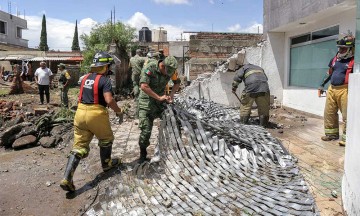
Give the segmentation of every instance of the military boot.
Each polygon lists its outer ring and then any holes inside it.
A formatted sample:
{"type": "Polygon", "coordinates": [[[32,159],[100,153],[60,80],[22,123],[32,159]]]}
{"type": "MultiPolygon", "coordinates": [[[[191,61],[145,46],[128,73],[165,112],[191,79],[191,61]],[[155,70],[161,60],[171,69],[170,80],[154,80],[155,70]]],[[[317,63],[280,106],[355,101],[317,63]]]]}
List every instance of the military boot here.
{"type": "Polygon", "coordinates": [[[147,157],[147,152],[146,148],[142,147],[140,147],[140,156],[138,160],[138,164],[139,162],[140,164],[148,160],[147,157]]]}
{"type": "Polygon", "coordinates": [[[240,116],[240,123],[244,124],[248,124],[248,123],[250,116],[240,116]]]}
{"type": "Polygon", "coordinates": [[[75,191],[75,187],[73,183],[73,176],[76,169],[80,161],[80,158],[79,158],[74,154],[71,153],[68,159],[68,161],[64,175],[64,177],[62,181],[61,179],[60,186],[63,190],[73,192],[75,191]]]}
{"type": "Polygon", "coordinates": [[[259,125],[265,128],[268,126],[269,118],[269,116],[261,115],[259,118],[259,123],[260,121],[259,125]]]}
{"type": "Polygon", "coordinates": [[[112,149],[112,145],[104,147],[100,147],[100,157],[103,171],[105,172],[111,169],[111,168],[119,166],[121,162],[121,160],[117,158],[111,158],[112,149]]]}

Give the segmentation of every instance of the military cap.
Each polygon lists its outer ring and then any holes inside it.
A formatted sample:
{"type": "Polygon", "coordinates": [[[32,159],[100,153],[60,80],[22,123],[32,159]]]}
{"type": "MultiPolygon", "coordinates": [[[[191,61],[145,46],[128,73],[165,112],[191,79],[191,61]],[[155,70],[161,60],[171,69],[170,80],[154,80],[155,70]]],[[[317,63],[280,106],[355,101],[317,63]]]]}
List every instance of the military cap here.
{"type": "Polygon", "coordinates": [[[56,66],[59,67],[66,68],[66,65],[64,63],[60,63],[60,64],[56,66]]]}
{"type": "Polygon", "coordinates": [[[169,56],[165,58],[164,63],[167,70],[167,74],[170,75],[172,75],[174,73],[178,66],[178,63],[174,56],[169,56]]]}

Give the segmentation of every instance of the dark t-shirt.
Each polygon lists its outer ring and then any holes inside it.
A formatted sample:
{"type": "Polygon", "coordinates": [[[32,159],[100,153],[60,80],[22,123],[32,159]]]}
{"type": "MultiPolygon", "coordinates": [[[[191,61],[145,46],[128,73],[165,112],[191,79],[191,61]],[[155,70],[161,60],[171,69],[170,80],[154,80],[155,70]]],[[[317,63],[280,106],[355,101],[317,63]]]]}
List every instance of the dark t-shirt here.
{"type": "Polygon", "coordinates": [[[352,58],[349,58],[345,59],[338,59],[337,62],[336,60],[334,65],[332,65],[332,63],[333,59],[331,59],[328,66],[333,68],[333,71],[331,77],[331,84],[335,86],[343,85],[345,83],[346,71],[350,62],[352,58]]]}
{"type": "MultiPolygon", "coordinates": [[[[97,74],[96,73],[92,73],[87,79],[84,84],[82,97],[81,102],[81,103],[86,104],[93,104],[94,102],[94,90],[93,90],[95,79],[97,74]]],[[[101,76],[98,86],[98,90],[99,104],[106,107],[107,105],[104,98],[103,93],[107,92],[111,92],[112,94],[112,87],[111,82],[109,78],[105,76],[101,76]]]]}

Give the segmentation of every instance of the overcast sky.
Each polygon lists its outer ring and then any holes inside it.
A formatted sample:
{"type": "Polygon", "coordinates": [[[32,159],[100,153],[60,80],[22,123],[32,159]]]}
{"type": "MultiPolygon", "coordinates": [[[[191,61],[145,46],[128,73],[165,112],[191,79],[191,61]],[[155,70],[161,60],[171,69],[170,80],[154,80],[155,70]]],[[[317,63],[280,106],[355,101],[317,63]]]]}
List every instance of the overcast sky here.
{"type": "MultiPolygon", "coordinates": [[[[90,32],[92,26],[97,23],[102,23],[111,18],[111,11],[115,9],[115,17],[117,21],[121,21],[134,27],[138,30],[145,26],[151,29],[158,29],[162,26],[167,32],[169,41],[180,40],[182,31],[199,31],[232,32],[262,33],[263,27],[263,0],[153,0],[69,0],[61,0],[57,1],[43,0],[18,0],[14,1],[0,0],[0,8],[2,11],[9,12],[9,6],[8,2],[11,2],[11,13],[15,15],[20,13],[20,17],[26,19],[28,24],[28,30],[23,30],[23,38],[29,40],[29,47],[34,48],[39,45],[41,27],[42,15],[46,14],[48,43],[50,49],[59,50],[70,50],[71,48],[75,25],[75,20],[78,20],[78,29],[79,35],[90,32]]],[[[184,34],[183,37],[188,38],[188,34],[184,34]]]]}

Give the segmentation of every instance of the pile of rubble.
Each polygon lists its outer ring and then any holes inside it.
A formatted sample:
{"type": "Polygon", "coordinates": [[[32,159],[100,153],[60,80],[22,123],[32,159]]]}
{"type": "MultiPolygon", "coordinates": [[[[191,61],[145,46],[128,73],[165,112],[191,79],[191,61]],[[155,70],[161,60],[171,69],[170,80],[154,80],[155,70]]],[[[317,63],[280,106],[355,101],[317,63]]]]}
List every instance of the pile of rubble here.
{"type": "Polygon", "coordinates": [[[12,101],[0,100],[0,111],[1,115],[0,122],[0,147],[20,149],[37,145],[40,145],[46,148],[54,147],[63,148],[62,142],[67,143],[72,139],[72,133],[70,133],[72,126],[73,116],[70,115],[72,111],[65,109],[61,109],[56,112],[47,108],[43,108],[46,114],[40,113],[42,115],[34,115],[38,113],[33,110],[33,112],[28,111],[29,107],[26,107],[18,101],[12,101]],[[67,116],[63,117],[65,113],[71,112],[67,116]]]}
{"type": "Polygon", "coordinates": [[[296,165],[296,160],[290,155],[278,140],[274,138],[263,128],[253,125],[244,125],[240,123],[237,110],[208,101],[191,99],[181,99],[173,106],[169,106],[163,115],[159,131],[159,139],[158,144],[155,148],[155,154],[150,163],[139,164],[131,170],[129,169],[113,180],[110,187],[106,189],[104,194],[100,194],[99,200],[84,215],[120,215],[124,214],[137,215],[241,215],[319,215],[315,202],[305,182],[296,165]]]}

